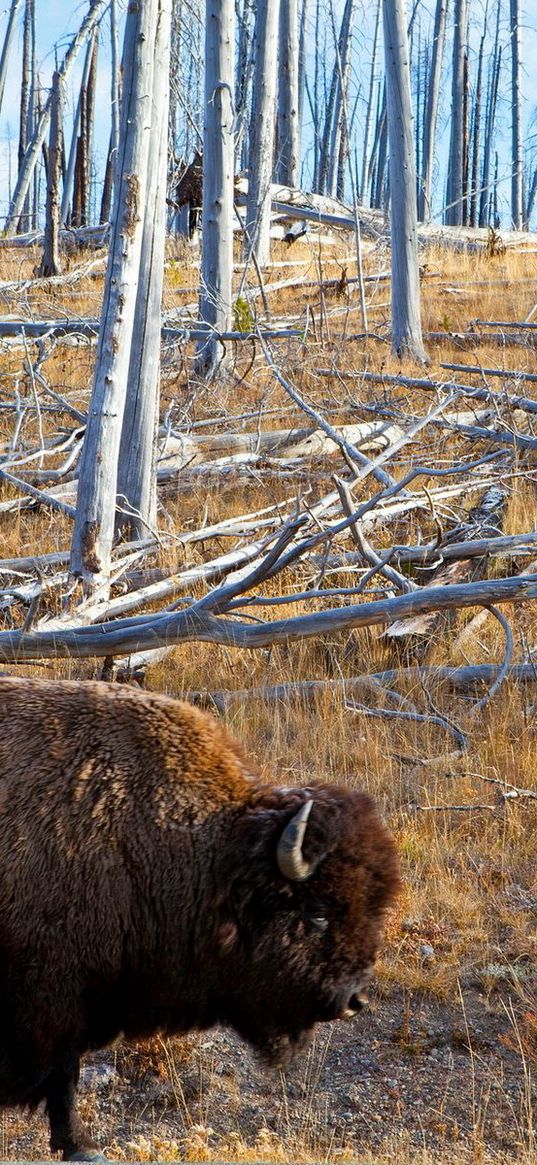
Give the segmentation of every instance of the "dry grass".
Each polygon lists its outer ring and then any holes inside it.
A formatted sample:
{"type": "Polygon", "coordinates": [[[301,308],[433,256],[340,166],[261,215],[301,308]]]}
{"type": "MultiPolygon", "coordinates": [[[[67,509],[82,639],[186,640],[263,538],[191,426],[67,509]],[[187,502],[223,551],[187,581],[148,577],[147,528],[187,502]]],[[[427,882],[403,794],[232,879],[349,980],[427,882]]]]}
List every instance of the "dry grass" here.
{"type": "MultiPolygon", "coordinates": [[[[528,1095],[526,1116],[519,1113],[519,1149],[505,1156],[486,1140],[484,1113],[476,1106],[473,1144],[449,1144],[449,1111],[437,1118],[444,1127],[442,1154],[408,1141],[404,1130],[386,1133],[381,1149],[362,1155],[353,1140],[334,1134],[315,1110],[315,1087],[307,1091],[302,1126],[280,1123],[246,1138],[241,1129],[212,1136],[210,1111],[205,1122],[189,1124],[188,1102],[182,1094],[180,1051],[153,1044],[140,1061],[170,1082],[185,1130],[177,1140],[165,1137],[156,1119],[154,1133],[112,1144],[111,1154],[141,1160],[369,1161],[374,1165],[412,1163],[514,1161],[529,1164],[532,1145],[530,1069],[537,1059],[537,987],[530,973],[537,960],[536,802],[499,803],[492,778],[535,789],[536,690],[507,685],[477,720],[472,719],[470,699],[441,688],[434,695],[436,705],[469,736],[469,748],[460,760],[442,762],[453,749],[452,739],[436,726],[369,719],[346,709],[341,699],[329,694],[308,705],[249,702],[233,704],[228,721],[265,774],[286,782],[335,781],[364,786],[378,799],[397,836],[405,879],[405,895],[389,925],[387,946],[379,967],[379,995],[387,999],[396,988],[459,1006],[461,992],[478,989],[485,1009],[499,1006],[499,996],[511,998],[506,1037],[528,1095]],[[429,806],[490,804],[490,811],[429,811],[429,806]],[[434,959],[423,959],[423,942],[434,947],[434,959]]],[[[363,406],[382,399],[395,414],[420,416],[431,401],[422,391],[319,378],[318,365],[391,372],[402,370],[383,342],[343,339],[343,332],[361,332],[356,290],[345,291],[285,289],[270,298],[274,317],[295,316],[308,305],[316,320],[305,345],[291,340],[276,349],[289,377],[334,423],[364,418],[363,406]]],[[[184,644],[148,673],[150,687],[178,695],[193,689],[245,688],[292,679],[350,676],[398,665],[397,649],[380,633],[369,630],[257,653],[225,650],[202,644],[184,644]]],[[[536,256],[519,252],[490,257],[428,250],[422,288],[424,329],[464,331],[474,319],[523,320],[535,303],[536,256]]],[[[192,381],[188,352],[165,354],[162,388],[163,406],[195,420],[228,415],[227,428],[239,428],[242,413],[273,410],[263,425],[276,428],[307,424],[273,380],[259,355],[245,345],[236,354],[236,377],[216,386],[202,387],[192,381]]],[[[163,525],[176,532],[266,505],[311,485],[313,498],[330,487],[330,466],[319,461],[304,480],[253,477],[193,489],[190,495],[167,489],[161,517],[163,525]]],[[[42,285],[4,294],[4,311],[32,316],[98,315],[103,267],[97,269],[65,289],[42,285]]],[[[1,515],[1,557],[68,548],[69,520],[47,512],[1,515]]],[[[466,612],[452,625],[441,624],[428,648],[428,662],[488,662],[500,658],[503,647],[500,629],[490,618],[461,650],[454,647],[455,634],[475,612],[466,612]]],[[[431,377],[446,378],[441,361],[464,362],[537,373],[536,348],[483,345],[463,352],[447,340],[428,345],[431,377]]],[[[43,368],[51,386],[80,406],[87,405],[95,349],[86,343],[74,348],[59,344],[43,368]]],[[[347,246],[321,247],[314,241],[291,249],[275,246],[274,261],[302,258],[303,268],[273,269],[266,282],[293,275],[324,279],[354,270],[347,246]]],[[[506,533],[536,529],[536,476],[528,459],[505,481],[509,494],[504,526],[506,533]]],[[[0,1126],[0,1156],[23,1147],[28,1156],[47,1155],[42,1122],[9,1114],[0,1126]]],[[[169,247],[165,303],[170,310],[186,301],[180,290],[196,286],[197,275],[183,247],[169,247]]],[[[14,384],[24,396],[31,384],[20,349],[0,351],[4,399],[11,399],[14,384]]],[[[435,526],[421,515],[374,534],[378,544],[435,536],[435,526]]],[[[439,428],[427,430],[426,454],[436,464],[468,450],[468,444],[439,428]]],[[[2,250],[0,279],[31,279],[37,254],[2,250]]],[[[389,321],[387,282],[369,286],[370,325],[379,333],[389,321]]],[[[537,644],[537,622],[533,609],[512,612],[518,656],[524,644],[537,644]]],[[[207,558],[207,547],[201,545],[158,553],[153,564],[178,567],[207,558]]],[[[98,673],[99,663],[49,663],[44,674],[80,677],[98,673]]],[[[0,451],[7,449],[12,436],[12,416],[0,412],[0,451]]],[[[396,473],[424,455],[422,449],[403,450],[396,473]]],[[[370,254],[365,261],[368,272],[386,268],[387,256],[370,254]]],[[[30,448],[36,441],[35,425],[27,418],[22,437],[30,448]]],[[[56,432],[58,416],[43,412],[44,434],[56,432]]],[[[20,624],[24,611],[4,611],[4,626],[20,624]]],[[[265,588],[267,594],[296,585],[296,576],[265,588]]],[[[404,693],[421,703],[421,685],[416,681],[404,693]]],[[[69,257],[71,270],[89,261],[86,254],[69,257]]],[[[84,1099],[90,1121],[97,1116],[90,1092],[84,1099]]],[[[341,572],[330,581],[352,586],[352,575],[341,572]]],[[[516,389],[537,399],[533,383],[521,384],[516,389]]],[[[424,371],[405,362],[404,374],[422,376],[424,371]]],[[[492,568],[509,572],[514,564],[498,559],[492,568]]],[[[274,618],[274,608],[260,608],[255,615],[274,618]]],[[[476,499],[471,496],[456,504],[458,513],[476,499]]],[[[14,496],[13,489],[0,486],[0,499],[14,496]]],[[[211,555],[229,547],[228,542],[210,548],[211,555]]],[[[122,1065],[132,1080],[133,1063],[122,1065]]]]}

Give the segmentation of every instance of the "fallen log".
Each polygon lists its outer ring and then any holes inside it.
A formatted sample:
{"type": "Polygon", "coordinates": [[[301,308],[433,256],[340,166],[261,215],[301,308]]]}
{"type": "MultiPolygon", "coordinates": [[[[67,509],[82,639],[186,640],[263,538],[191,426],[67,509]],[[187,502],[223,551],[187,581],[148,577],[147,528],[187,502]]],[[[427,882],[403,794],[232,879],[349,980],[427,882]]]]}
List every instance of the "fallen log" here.
{"type": "Polygon", "coordinates": [[[196,611],[196,602],[185,610],[160,613],[87,626],[36,632],[13,630],[0,632],[0,661],[5,662],[51,658],[84,658],[112,656],[166,647],[185,642],[207,642],[229,647],[256,649],[313,638],[351,629],[390,624],[393,620],[430,611],[504,603],[516,604],[537,598],[537,574],[529,577],[489,580],[449,587],[423,587],[406,595],[265,623],[249,623],[214,615],[204,610],[196,611]]]}
{"type": "MultiPolygon", "coordinates": [[[[247,703],[258,700],[271,704],[287,705],[291,701],[310,703],[328,696],[345,699],[359,695],[382,694],[383,690],[392,690],[394,684],[405,684],[417,682],[421,691],[423,683],[428,685],[443,684],[459,692],[468,692],[482,685],[489,687],[498,676],[500,665],[485,664],[457,667],[440,666],[424,667],[409,667],[347,678],[320,680],[290,681],[285,683],[240,689],[207,689],[187,690],[181,695],[190,702],[225,713],[236,703],[247,703]]],[[[537,683],[537,662],[511,665],[506,679],[515,683],[537,683]]]]}
{"type": "Polygon", "coordinates": [[[402,376],[398,374],[368,372],[364,370],[347,370],[324,368],[314,368],[315,374],[322,377],[374,383],[389,384],[406,388],[435,392],[442,391],[446,392],[457,391],[476,400],[489,402],[498,407],[505,406],[532,414],[537,414],[537,401],[515,394],[495,391],[483,385],[475,386],[452,381],[446,381],[402,376]]]}

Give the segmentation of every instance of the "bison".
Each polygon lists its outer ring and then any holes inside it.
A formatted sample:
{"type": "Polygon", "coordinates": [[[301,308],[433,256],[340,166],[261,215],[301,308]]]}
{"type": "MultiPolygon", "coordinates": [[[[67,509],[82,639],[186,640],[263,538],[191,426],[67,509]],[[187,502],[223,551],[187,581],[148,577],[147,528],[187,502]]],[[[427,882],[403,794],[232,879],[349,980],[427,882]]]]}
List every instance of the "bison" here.
{"type": "Polygon", "coordinates": [[[112,1042],[121,1032],[132,1039],[228,1024],[274,1064],[287,1063],[317,1022],[353,1016],[360,1010],[381,937],[384,914],[399,888],[395,846],[367,794],[331,785],[292,788],[267,785],[221,725],[205,711],[164,696],[98,682],[58,682],[0,677],[0,1106],[47,1104],[52,1152],[61,1152],[64,1160],[103,1160],[76,1112],[80,1055],[112,1042]]]}

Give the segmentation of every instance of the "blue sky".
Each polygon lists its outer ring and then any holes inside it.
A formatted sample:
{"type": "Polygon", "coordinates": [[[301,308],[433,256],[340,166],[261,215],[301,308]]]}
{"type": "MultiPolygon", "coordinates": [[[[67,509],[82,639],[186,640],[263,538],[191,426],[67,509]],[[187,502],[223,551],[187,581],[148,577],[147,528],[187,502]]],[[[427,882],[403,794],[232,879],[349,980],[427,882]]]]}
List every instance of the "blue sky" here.
{"type": "MultiPolygon", "coordinates": [[[[42,88],[49,88],[56,52],[60,60],[87,11],[88,1],[72,4],[67,0],[35,0],[36,8],[39,69],[42,88]]],[[[0,118],[0,217],[6,213],[9,201],[9,191],[15,182],[22,31],[21,18],[12,49],[7,86],[0,118]]],[[[522,0],[523,46],[524,73],[523,80],[523,121],[525,136],[534,153],[533,166],[537,162],[537,0],[522,0]]],[[[509,159],[508,146],[510,130],[509,101],[510,69],[507,22],[509,0],[503,0],[502,36],[505,52],[498,115],[500,158],[500,172],[504,179],[500,193],[502,213],[508,215],[509,195],[509,159]]],[[[108,143],[110,114],[109,23],[106,15],[102,24],[98,80],[96,126],[97,165],[101,168],[108,143]]],[[[367,91],[370,62],[373,0],[358,0],[352,64],[354,93],[367,91]]],[[[444,66],[444,106],[439,125],[438,156],[440,164],[445,160],[449,133],[449,59],[452,38],[449,33],[444,66]]],[[[480,37],[485,0],[469,0],[471,19],[471,73],[475,51],[480,37]]],[[[75,105],[83,58],[82,53],[69,85],[67,116],[67,134],[75,105]]],[[[425,38],[436,0],[421,0],[419,13],[425,38]]],[[[3,39],[7,20],[8,0],[0,0],[0,43],[3,39]]],[[[364,103],[359,94],[357,107],[358,149],[361,140],[360,129],[364,103]]],[[[328,46],[331,41],[328,0],[325,6],[328,46]]],[[[313,30],[314,1],[309,2],[311,34],[313,30]]],[[[308,157],[308,130],[306,126],[304,142],[306,161],[308,157]]],[[[313,68],[313,53],[311,45],[308,56],[309,68],[313,68]]],[[[335,0],[336,19],[343,0],[335,0]]],[[[441,175],[437,190],[441,193],[444,179],[441,175]]],[[[489,0],[489,8],[495,7],[495,0],[489,0]]],[[[120,8],[124,8],[124,0],[119,0],[120,8]]],[[[330,61],[330,47],[326,56],[330,61]]]]}

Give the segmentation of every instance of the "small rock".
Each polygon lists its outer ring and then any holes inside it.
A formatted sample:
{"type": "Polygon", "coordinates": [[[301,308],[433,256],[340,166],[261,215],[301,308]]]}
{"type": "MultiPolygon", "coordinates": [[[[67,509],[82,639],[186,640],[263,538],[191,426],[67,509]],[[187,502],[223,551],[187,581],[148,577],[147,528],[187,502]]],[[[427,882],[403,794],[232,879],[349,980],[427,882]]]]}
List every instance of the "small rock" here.
{"type": "Polygon", "coordinates": [[[80,1085],[82,1089],[99,1089],[108,1087],[117,1076],[117,1072],[111,1065],[103,1064],[97,1064],[93,1065],[88,1065],[81,1069],[80,1078],[80,1085]]]}
{"type": "Polygon", "coordinates": [[[422,943],[419,948],[421,957],[425,960],[434,960],[435,956],[435,952],[433,946],[428,943],[422,943]]]}

